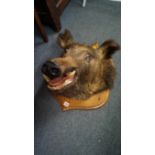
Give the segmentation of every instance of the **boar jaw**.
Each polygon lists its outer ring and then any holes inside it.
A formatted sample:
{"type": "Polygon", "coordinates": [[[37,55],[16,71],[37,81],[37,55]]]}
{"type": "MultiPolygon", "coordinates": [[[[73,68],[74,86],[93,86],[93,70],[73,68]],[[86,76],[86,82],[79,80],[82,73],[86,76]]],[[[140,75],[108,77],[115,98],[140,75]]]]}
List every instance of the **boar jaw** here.
{"type": "Polygon", "coordinates": [[[56,78],[52,80],[50,79],[45,75],[43,75],[44,78],[48,84],[48,88],[52,90],[59,90],[67,86],[68,86],[74,82],[76,78],[76,71],[75,70],[71,72],[64,76],[56,78]]]}

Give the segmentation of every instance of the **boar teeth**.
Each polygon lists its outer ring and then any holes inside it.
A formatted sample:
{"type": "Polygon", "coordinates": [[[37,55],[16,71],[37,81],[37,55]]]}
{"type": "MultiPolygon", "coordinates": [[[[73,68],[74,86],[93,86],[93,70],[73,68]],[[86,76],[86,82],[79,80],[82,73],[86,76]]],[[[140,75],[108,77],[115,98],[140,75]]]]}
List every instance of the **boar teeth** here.
{"type": "Polygon", "coordinates": [[[69,80],[69,79],[65,81],[64,85],[66,85],[70,84],[73,80],[69,80]]]}
{"type": "Polygon", "coordinates": [[[62,85],[57,86],[53,86],[53,87],[49,85],[48,86],[49,89],[57,90],[62,88],[67,85],[73,82],[73,78],[72,80],[70,79],[66,80],[62,85]]]}
{"type": "Polygon", "coordinates": [[[69,76],[73,76],[74,75],[76,71],[71,71],[73,72],[69,73],[69,76]]]}
{"type": "Polygon", "coordinates": [[[52,87],[48,85],[48,88],[52,90],[57,90],[62,88],[64,86],[58,86],[52,87]]]}
{"type": "Polygon", "coordinates": [[[48,82],[51,80],[44,74],[43,73],[43,78],[48,82]]]}
{"type": "MultiPolygon", "coordinates": [[[[68,74],[67,79],[61,84],[57,86],[52,86],[48,85],[48,88],[54,90],[58,90],[64,87],[64,86],[68,85],[73,82],[75,73],[76,73],[76,71],[72,71],[72,72],[68,74]]],[[[45,75],[43,75],[45,79],[47,82],[50,81],[48,77],[45,75]]]]}

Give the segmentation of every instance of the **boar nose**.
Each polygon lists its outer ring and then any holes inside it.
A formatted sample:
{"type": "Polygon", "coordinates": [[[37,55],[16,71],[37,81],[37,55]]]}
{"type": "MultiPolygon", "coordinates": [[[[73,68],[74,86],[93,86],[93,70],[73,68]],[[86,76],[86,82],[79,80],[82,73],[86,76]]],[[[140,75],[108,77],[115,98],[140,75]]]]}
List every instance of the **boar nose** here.
{"type": "Polygon", "coordinates": [[[60,76],[61,75],[61,71],[59,67],[53,62],[49,61],[47,61],[47,62],[43,64],[42,69],[42,73],[46,74],[48,76],[52,79],[60,76]]]}

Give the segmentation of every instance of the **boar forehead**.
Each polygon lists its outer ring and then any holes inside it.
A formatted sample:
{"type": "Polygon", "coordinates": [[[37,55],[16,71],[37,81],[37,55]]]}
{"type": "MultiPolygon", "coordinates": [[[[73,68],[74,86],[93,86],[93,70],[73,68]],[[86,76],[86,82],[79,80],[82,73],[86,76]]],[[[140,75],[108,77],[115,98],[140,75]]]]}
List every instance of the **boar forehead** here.
{"type": "Polygon", "coordinates": [[[89,46],[77,44],[74,44],[70,46],[65,50],[65,56],[72,56],[76,58],[78,57],[82,57],[81,58],[88,53],[90,53],[94,55],[95,55],[95,53],[93,49],[89,46]]]}

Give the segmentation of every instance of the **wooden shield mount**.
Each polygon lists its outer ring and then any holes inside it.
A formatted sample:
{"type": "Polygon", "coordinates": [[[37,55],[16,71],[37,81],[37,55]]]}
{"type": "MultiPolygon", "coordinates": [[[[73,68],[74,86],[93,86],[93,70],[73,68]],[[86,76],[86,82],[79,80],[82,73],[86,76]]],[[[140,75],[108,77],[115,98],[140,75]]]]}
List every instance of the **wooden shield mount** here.
{"type": "Polygon", "coordinates": [[[108,90],[110,89],[106,90],[96,94],[85,100],[81,100],[70,98],[68,98],[64,96],[58,95],[54,95],[54,96],[59,103],[61,107],[62,111],[77,109],[82,109],[86,110],[91,109],[96,109],[104,105],[107,101],[109,97],[110,90],[108,90]]]}

